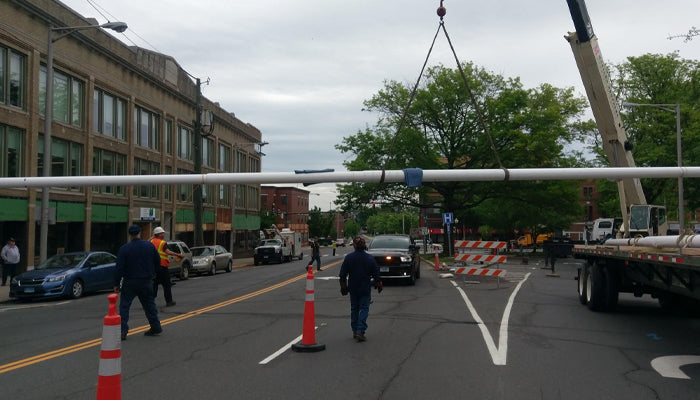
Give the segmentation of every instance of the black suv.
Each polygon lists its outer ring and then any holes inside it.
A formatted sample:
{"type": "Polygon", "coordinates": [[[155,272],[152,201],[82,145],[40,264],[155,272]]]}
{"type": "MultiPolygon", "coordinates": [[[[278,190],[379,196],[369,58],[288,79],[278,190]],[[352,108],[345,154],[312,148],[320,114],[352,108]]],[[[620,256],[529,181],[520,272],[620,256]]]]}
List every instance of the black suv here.
{"type": "Polygon", "coordinates": [[[415,285],[416,279],[420,279],[420,258],[418,253],[420,246],[416,245],[412,239],[408,236],[402,235],[378,235],[373,238],[369,244],[367,252],[374,257],[380,269],[380,275],[382,280],[389,279],[400,279],[405,280],[411,285],[415,285]]]}

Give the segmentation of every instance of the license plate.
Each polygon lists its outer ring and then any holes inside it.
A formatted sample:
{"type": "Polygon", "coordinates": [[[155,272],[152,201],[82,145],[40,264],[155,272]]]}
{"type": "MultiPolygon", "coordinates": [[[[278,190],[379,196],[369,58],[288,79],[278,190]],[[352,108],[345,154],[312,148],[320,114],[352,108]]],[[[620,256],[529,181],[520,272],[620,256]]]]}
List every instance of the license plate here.
{"type": "Polygon", "coordinates": [[[25,288],[24,289],[24,293],[33,293],[35,292],[35,288],[33,287],[27,287],[25,288]]]}
{"type": "Polygon", "coordinates": [[[380,267],[380,272],[389,272],[389,267],[380,267]]]}
{"type": "Polygon", "coordinates": [[[266,259],[270,257],[268,255],[264,255],[263,258],[266,259]]]}

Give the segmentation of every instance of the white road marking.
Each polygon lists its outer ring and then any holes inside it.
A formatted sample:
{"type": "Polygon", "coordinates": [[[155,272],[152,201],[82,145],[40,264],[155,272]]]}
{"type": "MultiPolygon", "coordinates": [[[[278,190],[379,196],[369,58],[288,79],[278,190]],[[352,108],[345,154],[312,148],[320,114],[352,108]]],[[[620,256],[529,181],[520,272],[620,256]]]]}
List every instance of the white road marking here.
{"type": "Polygon", "coordinates": [[[466,294],[454,281],[450,281],[460,293],[467,306],[478,325],[481,331],[488,349],[491,355],[494,365],[506,365],[507,355],[507,342],[509,317],[515,297],[523,284],[531,274],[527,273],[521,281],[516,286],[510,296],[502,317],[499,333],[499,343],[497,348],[493,338],[466,294]]]}
{"type": "MultiPolygon", "coordinates": [[[[302,341],[303,334],[297,337],[266,358],[259,362],[259,364],[266,364],[268,363],[286,351],[290,349],[293,344],[298,343],[301,339],[302,341]]],[[[319,326],[315,326],[315,330],[317,330],[319,326]]],[[[320,325],[324,325],[326,324],[322,324],[320,325]]]]}
{"type": "Polygon", "coordinates": [[[70,303],[70,301],[62,301],[64,302],[50,303],[38,304],[26,305],[16,306],[4,307],[0,308],[0,312],[25,309],[40,308],[57,306],[70,303]]]}
{"type": "Polygon", "coordinates": [[[662,376],[668,378],[687,379],[691,379],[690,377],[680,370],[680,367],[690,364],[700,364],[700,356],[682,355],[676,356],[665,356],[656,358],[651,361],[651,366],[662,376]]]}

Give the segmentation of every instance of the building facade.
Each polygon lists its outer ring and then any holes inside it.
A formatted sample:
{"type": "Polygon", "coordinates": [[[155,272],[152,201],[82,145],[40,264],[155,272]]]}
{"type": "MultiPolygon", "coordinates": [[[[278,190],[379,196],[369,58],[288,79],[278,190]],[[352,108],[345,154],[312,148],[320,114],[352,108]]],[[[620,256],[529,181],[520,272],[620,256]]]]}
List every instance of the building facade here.
{"type": "Polygon", "coordinates": [[[309,234],[308,222],[309,210],[309,191],[293,187],[261,186],[260,210],[275,216],[275,224],[279,229],[288,228],[302,234],[302,242],[307,242],[309,234]]]}
{"type": "MultiPolygon", "coordinates": [[[[84,176],[186,174],[194,173],[194,127],[199,89],[191,77],[172,57],[122,43],[99,28],[72,30],[54,36],[53,47],[53,107],[50,162],[44,161],[44,114],[46,99],[46,69],[50,27],[82,27],[97,25],[55,0],[10,0],[4,2],[0,18],[0,177],[42,176],[48,163],[51,176],[84,176]]],[[[143,185],[130,186],[50,187],[47,254],[83,250],[105,250],[114,252],[127,240],[126,229],[132,223],[140,224],[145,235],[156,226],[163,226],[170,237],[192,244],[194,226],[193,185],[143,185]]],[[[248,249],[259,229],[260,185],[207,185],[202,188],[204,244],[216,243],[236,249],[248,249]]],[[[212,134],[201,139],[202,173],[225,172],[260,172],[262,133],[252,125],[241,121],[212,101],[201,98],[202,109],[213,111],[214,127],[212,134]]],[[[15,236],[22,252],[21,269],[31,269],[39,258],[42,188],[0,188],[0,239],[15,236]]]]}

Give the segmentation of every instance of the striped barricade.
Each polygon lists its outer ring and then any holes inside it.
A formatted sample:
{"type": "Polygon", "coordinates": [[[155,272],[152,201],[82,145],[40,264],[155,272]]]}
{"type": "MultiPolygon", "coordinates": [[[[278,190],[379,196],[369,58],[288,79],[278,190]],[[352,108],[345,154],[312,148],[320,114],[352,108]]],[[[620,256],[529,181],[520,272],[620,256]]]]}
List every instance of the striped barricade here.
{"type": "Polygon", "coordinates": [[[502,269],[489,269],[466,267],[460,267],[455,269],[454,274],[467,275],[490,276],[502,277],[507,275],[507,271],[502,269]]]}
{"type": "Polygon", "coordinates": [[[454,248],[459,250],[466,249],[477,249],[475,248],[484,249],[506,249],[506,242],[494,241],[476,241],[454,240],[454,248]]]}
{"type": "Polygon", "coordinates": [[[454,245],[456,252],[454,257],[455,261],[489,263],[503,263],[507,261],[507,257],[502,255],[498,255],[498,251],[501,249],[506,249],[507,243],[499,241],[473,241],[455,240],[454,245]]]}
{"type": "Polygon", "coordinates": [[[454,258],[455,261],[474,262],[502,263],[504,263],[507,261],[507,257],[503,255],[476,254],[456,254],[454,258]]]}

